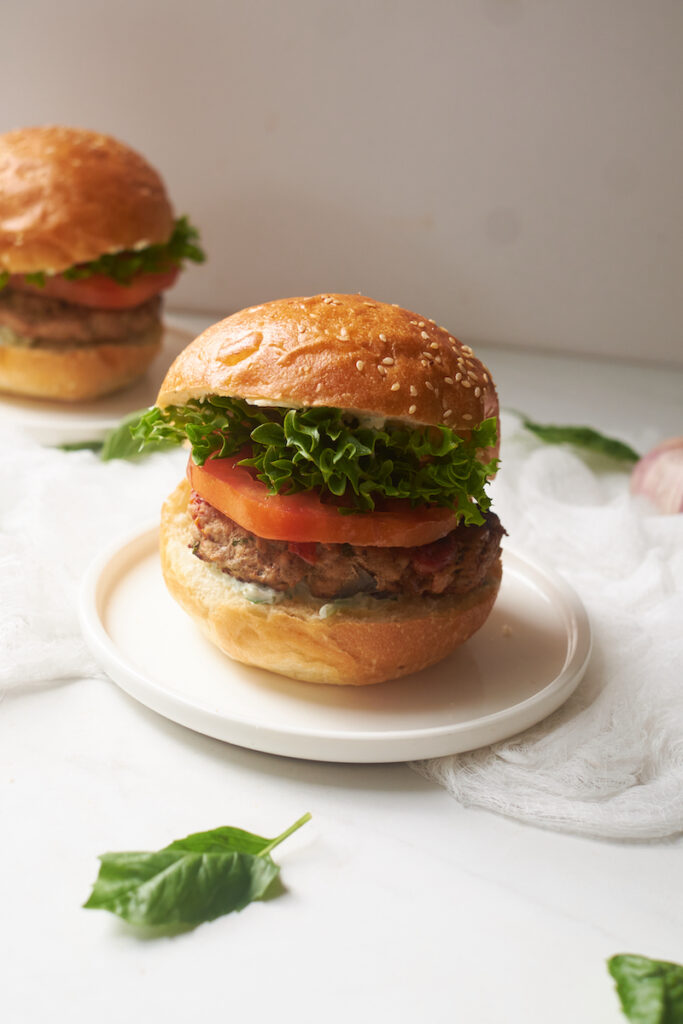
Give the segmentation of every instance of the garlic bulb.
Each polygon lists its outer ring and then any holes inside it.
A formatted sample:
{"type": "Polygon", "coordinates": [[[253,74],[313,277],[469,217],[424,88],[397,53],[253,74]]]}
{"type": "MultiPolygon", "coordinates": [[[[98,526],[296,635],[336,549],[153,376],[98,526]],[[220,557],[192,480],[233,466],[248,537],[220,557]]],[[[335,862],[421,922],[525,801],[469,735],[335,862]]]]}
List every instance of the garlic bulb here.
{"type": "Polygon", "coordinates": [[[683,437],[669,439],[659,444],[638,461],[631,474],[630,487],[631,493],[644,495],[649,498],[659,511],[666,513],[676,513],[683,512],[683,437]]]}

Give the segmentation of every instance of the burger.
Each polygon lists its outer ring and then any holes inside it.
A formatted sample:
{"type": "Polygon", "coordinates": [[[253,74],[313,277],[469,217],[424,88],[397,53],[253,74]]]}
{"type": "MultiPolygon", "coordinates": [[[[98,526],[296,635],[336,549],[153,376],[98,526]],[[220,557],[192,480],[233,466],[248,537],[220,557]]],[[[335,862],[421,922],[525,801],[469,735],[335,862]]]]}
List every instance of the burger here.
{"type": "Polygon", "coordinates": [[[0,392],[68,401],[87,400],[125,387],[144,372],[161,347],[161,293],[173,284],[184,260],[203,261],[196,229],[183,217],[175,219],[162,179],[143,157],[114,138],[95,132],[65,126],[42,126],[0,134],[0,392]]]}
{"type": "Polygon", "coordinates": [[[372,684],[411,673],[444,658],[483,625],[493,606],[501,579],[500,541],[504,532],[484,488],[496,468],[498,401],[488,369],[446,329],[412,312],[359,295],[329,294],[270,302],[244,310],[210,327],[183,351],[168,370],[156,403],[133,428],[139,447],[190,441],[187,476],[164,503],[161,524],[161,564],[168,591],[215,645],[235,660],[299,679],[328,684],[372,684]]]}

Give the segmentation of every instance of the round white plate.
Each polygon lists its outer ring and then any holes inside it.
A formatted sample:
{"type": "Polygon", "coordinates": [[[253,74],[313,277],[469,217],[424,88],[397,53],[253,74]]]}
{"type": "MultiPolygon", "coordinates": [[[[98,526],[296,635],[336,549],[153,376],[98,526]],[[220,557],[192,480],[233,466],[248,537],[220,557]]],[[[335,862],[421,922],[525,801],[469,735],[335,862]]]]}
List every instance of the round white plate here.
{"type": "Polygon", "coordinates": [[[0,393],[0,429],[13,428],[22,430],[39,443],[53,445],[100,440],[126,416],[138,410],[154,404],[159,388],[168,368],[177,355],[194,337],[193,333],[165,321],[161,349],[144,375],[129,388],[90,402],[68,403],[19,397],[0,393]]]}
{"type": "Polygon", "coordinates": [[[308,759],[343,762],[389,762],[426,758],[469,750],[510,736],[544,719],[568,698],[584,674],[590,653],[591,635],[587,615],[577,595],[560,577],[508,549],[504,553],[503,581],[497,602],[485,626],[469,642],[440,664],[399,680],[365,687],[331,686],[301,682],[234,662],[209,643],[166,591],[159,564],[157,527],[135,534],[99,557],[88,571],[81,591],[80,618],[86,641],[104,670],[128,693],[153,710],[200,733],[256,750],[308,759]]]}

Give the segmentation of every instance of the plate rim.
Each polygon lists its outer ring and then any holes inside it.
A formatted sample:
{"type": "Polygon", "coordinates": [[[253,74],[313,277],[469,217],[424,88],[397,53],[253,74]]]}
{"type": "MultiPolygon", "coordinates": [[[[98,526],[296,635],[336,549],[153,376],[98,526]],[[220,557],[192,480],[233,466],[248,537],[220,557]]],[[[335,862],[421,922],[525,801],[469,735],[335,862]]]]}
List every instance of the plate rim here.
{"type": "MultiPolygon", "coordinates": [[[[309,760],[323,760],[341,763],[384,763],[447,756],[443,753],[391,756],[390,748],[401,744],[435,742],[493,729],[509,722],[512,716],[524,724],[505,730],[499,737],[458,747],[457,742],[449,753],[459,753],[489,745],[517,734],[548,717],[566,701],[584,676],[591,656],[593,641],[591,625],[585,606],[572,586],[555,570],[520,552],[514,545],[504,544],[502,557],[517,563],[517,571],[528,577],[528,570],[548,584],[560,600],[561,616],[565,626],[566,655],[559,673],[533,694],[508,707],[462,722],[403,730],[363,731],[277,726],[239,715],[226,716],[200,700],[194,701],[180,692],[168,689],[126,659],[107,630],[101,612],[101,595],[112,586],[111,577],[122,570],[121,563],[139,560],[158,548],[159,522],[153,521],[136,527],[115,539],[93,559],[82,579],[78,604],[79,621],[85,642],[98,663],[117,686],[144,706],[185,727],[220,740],[263,752],[309,760]],[[270,737],[277,742],[267,745],[224,736],[226,730],[212,731],[170,713],[176,707],[190,717],[205,716],[215,723],[257,734],[254,738],[262,741],[270,737]],[[325,752],[292,751],[292,742],[336,743],[362,749],[366,756],[325,756],[325,752]],[[139,694],[138,689],[159,698],[156,706],[139,694]],[[383,752],[366,750],[374,744],[387,748],[383,752]],[[539,704],[543,706],[542,714],[536,714],[539,704]]],[[[198,632],[200,642],[211,643],[198,632]]]]}

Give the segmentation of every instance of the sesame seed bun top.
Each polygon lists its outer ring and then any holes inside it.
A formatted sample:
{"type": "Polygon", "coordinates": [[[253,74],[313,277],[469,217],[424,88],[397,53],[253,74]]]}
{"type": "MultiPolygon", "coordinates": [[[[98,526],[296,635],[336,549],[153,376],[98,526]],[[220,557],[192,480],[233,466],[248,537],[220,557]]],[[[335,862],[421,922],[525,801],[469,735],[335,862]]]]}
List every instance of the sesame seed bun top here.
{"type": "Polygon", "coordinates": [[[136,152],[114,138],[95,132],[64,126],[44,126],[23,129],[0,135],[0,271],[23,273],[42,271],[60,272],[76,264],[92,261],[104,254],[168,241],[173,229],[173,213],[162,180],[154,169],[136,152]]]}
{"type": "Polygon", "coordinates": [[[463,433],[490,416],[498,416],[497,392],[486,367],[448,330],[415,313],[359,295],[325,294],[316,296],[283,299],[248,308],[209,327],[178,356],[167,373],[156,402],[160,407],[185,404],[189,399],[218,394],[276,406],[329,406],[424,424],[444,424],[463,433]]]}

